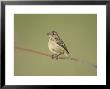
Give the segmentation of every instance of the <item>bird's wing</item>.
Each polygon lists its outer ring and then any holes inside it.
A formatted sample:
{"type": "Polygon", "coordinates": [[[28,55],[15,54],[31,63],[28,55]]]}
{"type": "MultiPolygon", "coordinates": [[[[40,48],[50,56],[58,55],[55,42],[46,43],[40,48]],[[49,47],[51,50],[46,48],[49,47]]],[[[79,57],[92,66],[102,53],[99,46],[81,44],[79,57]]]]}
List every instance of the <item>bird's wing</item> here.
{"type": "Polygon", "coordinates": [[[57,40],[57,44],[64,48],[69,55],[69,52],[67,48],[62,39],[58,39],[60,40],[57,40]]]}

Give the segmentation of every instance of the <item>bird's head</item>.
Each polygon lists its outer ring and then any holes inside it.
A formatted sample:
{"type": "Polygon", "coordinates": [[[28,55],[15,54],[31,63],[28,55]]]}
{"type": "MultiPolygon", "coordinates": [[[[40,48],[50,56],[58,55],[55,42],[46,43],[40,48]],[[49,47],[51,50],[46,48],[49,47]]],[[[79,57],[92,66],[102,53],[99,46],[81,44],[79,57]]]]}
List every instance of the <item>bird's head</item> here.
{"type": "Polygon", "coordinates": [[[48,32],[47,34],[49,37],[53,37],[58,36],[57,32],[55,31],[50,31],[52,32],[48,32]]]}

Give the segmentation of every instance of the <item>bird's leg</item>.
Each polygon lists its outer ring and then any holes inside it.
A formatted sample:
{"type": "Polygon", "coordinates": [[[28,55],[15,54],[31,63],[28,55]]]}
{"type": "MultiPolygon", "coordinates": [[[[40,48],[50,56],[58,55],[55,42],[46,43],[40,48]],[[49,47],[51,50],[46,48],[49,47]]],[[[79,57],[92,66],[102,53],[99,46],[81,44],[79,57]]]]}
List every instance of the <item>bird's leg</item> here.
{"type": "Polygon", "coordinates": [[[52,54],[52,59],[54,59],[57,55],[58,54],[52,54]]]}
{"type": "Polygon", "coordinates": [[[58,60],[58,55],[56,55],[56,60],[58,60]]]}
{"type": "Polygon", "coordinates": [[[58,61],[58,55],[57,54],[53,54],[52,57],[52,59],[56,58],[58,61]]]}
{"type": "Polygon", "coordinates": [[[52,59],[56,58],[57,61],[58,59],[58,57],[62,54],[64,53],[59,53],[61,54],[54,54],[52,55],[52,59]]]}
{"type": "Polygon", "coordinates": [[[61,54],[56,55],[56,59],[58,60],[58,57],[62,54],[64,53],[59,53],[61,54]]]}
{"type": "Polygon", "coordinates": [[[52,54],[52,59],[54,59],[54,54],[52,54]]]}
{"type": "Polygon", "coordinates": [[[63,52],[62,52],[58,54],[57,57],[57,58],[61,55],[65,53],[63,52]]]}

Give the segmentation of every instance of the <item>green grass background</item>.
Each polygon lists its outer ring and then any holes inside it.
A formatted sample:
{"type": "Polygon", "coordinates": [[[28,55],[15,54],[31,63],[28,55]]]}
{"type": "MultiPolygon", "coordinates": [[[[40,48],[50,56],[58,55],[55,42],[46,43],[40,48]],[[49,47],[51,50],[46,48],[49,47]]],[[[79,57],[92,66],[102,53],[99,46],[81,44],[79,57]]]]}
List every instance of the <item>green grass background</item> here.
{"type": "MultiPolygon", "coordinates": [[[[97,64],[97,15],[95,14],[15,14],[14,17],[14,45],[20,47],[24,48],[33,49],[37,51],[45,52],[49,54],[51,54],[51,52],[49,51],[47,43],[48,43],[48,36],[45,34],[48,32],[54,30],[58,32],[60,36],[63,40],[67,46],[69,51],[72,55],[72,57],[84,60],[94,64],[97,64]]],[[[89,65],[73,61],[68,59],[66,60],[52,60],[51,58],[41,55],[23,51],[15,49],[14,52],[14,75],[17,76],[96,76],[97,74],[97,69],[94,68],[89,65]]]]}

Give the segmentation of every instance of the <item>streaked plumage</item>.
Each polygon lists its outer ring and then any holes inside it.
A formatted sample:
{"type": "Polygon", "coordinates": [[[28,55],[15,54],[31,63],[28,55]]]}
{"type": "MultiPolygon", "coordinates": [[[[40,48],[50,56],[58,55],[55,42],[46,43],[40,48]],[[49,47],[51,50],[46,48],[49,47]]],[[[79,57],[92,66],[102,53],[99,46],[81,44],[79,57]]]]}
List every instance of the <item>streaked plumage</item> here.
{"type": "Polygon", "coordinates": [[[52,31],[46,34],[49,36],[49,40],[48,45],[49,49],[53,54],[53,56],[56,56],[57,59],[59,55],[64,54],[66,53],[68,56],[69,52],[67,48],[62,39],[61,39],[56,31],[52,31]]]}

